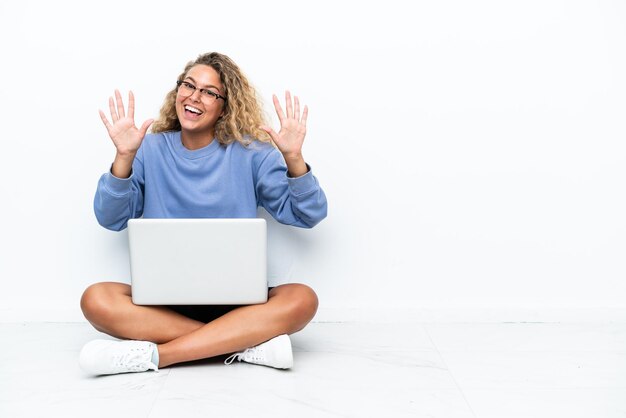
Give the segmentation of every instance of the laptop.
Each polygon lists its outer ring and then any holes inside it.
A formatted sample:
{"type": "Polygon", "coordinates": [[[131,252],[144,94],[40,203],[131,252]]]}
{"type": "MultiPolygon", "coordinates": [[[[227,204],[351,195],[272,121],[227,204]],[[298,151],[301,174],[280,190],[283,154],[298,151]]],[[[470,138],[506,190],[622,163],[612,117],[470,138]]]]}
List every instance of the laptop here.
{"type": "Polygon", "coordinates": [[[239,305],[263,303],[267,301],[268,294],[267,275],[267,228],[265,219],[132,219],[128,221],[132,299],[136,305],[239,305]]]}

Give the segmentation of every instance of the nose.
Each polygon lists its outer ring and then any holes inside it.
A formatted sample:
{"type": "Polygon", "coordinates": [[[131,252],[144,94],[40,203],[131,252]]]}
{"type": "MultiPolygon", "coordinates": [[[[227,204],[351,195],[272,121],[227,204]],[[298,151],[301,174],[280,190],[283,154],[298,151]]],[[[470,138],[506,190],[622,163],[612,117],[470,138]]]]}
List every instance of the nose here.
{"type": "Polygon", "coordinates": [[[188,97],[197,102],[201,101],[202,94],[199,89],[197,89],[193,91],[193,93],[188,97]]]}

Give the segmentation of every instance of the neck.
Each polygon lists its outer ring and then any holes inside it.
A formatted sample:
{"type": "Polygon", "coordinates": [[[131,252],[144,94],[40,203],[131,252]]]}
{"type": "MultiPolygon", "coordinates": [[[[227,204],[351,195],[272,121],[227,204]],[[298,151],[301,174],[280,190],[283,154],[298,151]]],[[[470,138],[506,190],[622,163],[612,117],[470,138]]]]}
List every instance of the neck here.
{"type": "Polygon", "coordinates": [[[195,133],[187,131],[181,131],[181,137],[182,143],[184,147],[190,150],[196,150],[207,146],[213,142],[214,138],[214,131],[207,133],[206,132],[200,133],[195,133]]]}

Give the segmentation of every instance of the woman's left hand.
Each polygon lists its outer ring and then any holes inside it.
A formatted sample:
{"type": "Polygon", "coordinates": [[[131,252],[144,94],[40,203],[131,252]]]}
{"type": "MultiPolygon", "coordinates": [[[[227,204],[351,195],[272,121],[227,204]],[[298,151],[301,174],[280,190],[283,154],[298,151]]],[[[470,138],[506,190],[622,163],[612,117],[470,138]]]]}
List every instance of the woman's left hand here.
{"type": "Polygon", "coordinates": [[[302,154],[302,147],[306,133],[306,122],[308,114],[308,109],[306,105],[300,115],[300,105],[298,97],[294,96],[293,104],[290,92],[286,91],[285,97],[286,101],[286,115],[284,112],[276,95],[273,95],[273,101],[281,126],[278,134],[270,126],[261,126],[270,136],[284,157],[288,167],[290,175],[296,177],[303,174],[307,171],[302,154]]]}

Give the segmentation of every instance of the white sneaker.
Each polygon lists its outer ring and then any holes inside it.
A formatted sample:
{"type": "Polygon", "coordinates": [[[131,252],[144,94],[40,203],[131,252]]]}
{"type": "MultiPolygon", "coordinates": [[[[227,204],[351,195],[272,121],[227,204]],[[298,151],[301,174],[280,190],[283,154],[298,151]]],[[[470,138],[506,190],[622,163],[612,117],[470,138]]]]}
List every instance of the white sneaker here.
{"type": "Polygon", "coordinates": [[[81,351],[79,359],[79,365],[86,373],[97,375],[103,375],[153,370],[158,371],[158,365],[152,364],[152,357],[153,351],[157,349],[155,344],[147,341],[141,341],[127,340],[123,341],[111,340],[93,340],[85,345],[81,351]]]}
{"type": "Polygon", "coordinates": [[[246,349],[242,352],[233,354],[225,360],[225,364],[231,364],[235,359],[249,363],[267,366],[282,369],[287,369],[293,367],[293,358],[290,339],[287,335],[283,334],[272,339],[257,346],[246,349]]]}

